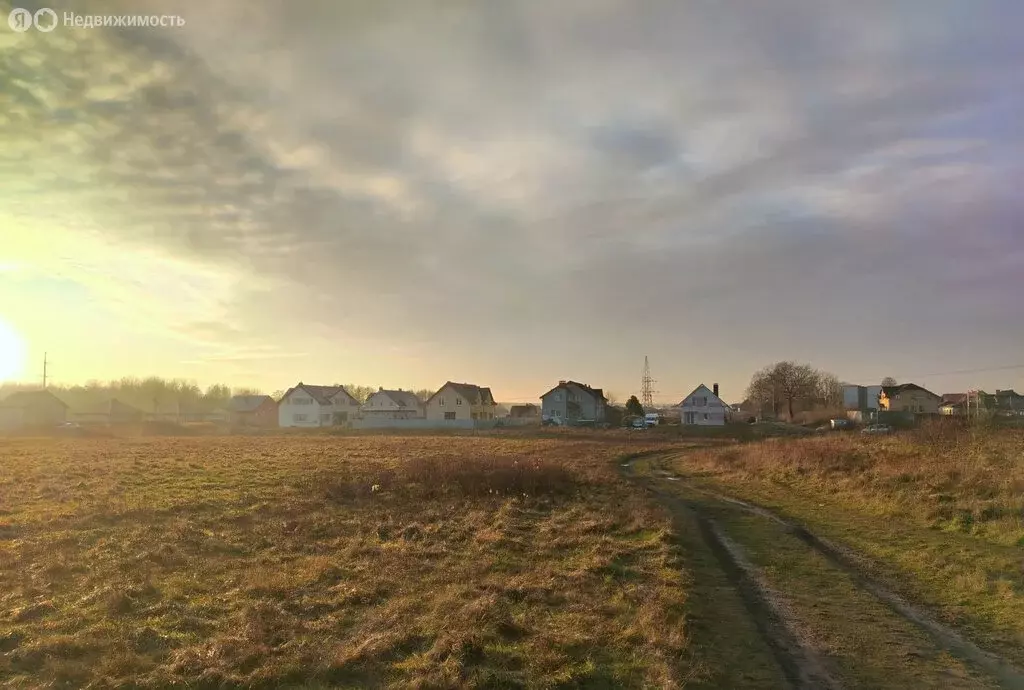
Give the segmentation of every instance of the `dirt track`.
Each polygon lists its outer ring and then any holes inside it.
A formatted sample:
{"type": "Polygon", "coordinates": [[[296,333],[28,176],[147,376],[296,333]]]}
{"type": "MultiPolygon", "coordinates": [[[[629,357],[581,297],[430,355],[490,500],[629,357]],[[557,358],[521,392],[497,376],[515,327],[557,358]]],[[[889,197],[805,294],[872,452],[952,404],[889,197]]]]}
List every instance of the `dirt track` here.
{"type": "MultiPolygon", "coordinates": [[[[705,545],[714,555],[720,567],[738,593],[764,641],[770,649],[791,688],[844,688],[841,672],[828,656],[809,643],[803,622],[788,604],[786,594],[773,589],[748,557],[739,540],[732,537],[714,515],[723,510],[737,511],[772,523],[797,539],[807,548],[850,577],[861,590],[870,594],[895,614],[924,633],[935,650],[955,658],[971,671],[972,677],[959,687],[1024,688],[1024,673],[1007,661],[966,639],[963,634],[939,622],[935,618],[891,591],[857,566],[858,556],[849,550],[820,538],[805,528],[763,507],[699,487],[686,478],[666,469],[669,460],[679,456],[679,452],[650,455],[623,463],[623,472],[630,479],[651,492],[679,519],[693,521],[698,525],[705,545]]],[[[884,622],[879,620],[878,629],[884,629],[884,622]]]]}

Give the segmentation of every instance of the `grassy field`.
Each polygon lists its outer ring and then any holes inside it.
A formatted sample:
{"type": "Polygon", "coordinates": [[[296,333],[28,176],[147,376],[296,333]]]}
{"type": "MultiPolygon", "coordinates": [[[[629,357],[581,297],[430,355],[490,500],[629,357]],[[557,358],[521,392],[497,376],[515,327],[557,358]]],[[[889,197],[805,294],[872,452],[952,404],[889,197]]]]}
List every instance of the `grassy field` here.
{"type": "Polygon", "coordinates": [[[0,685],[7,687],[368,687],[673,687],[710,677],[706,661],[690,647],[685,615],[691,583],[666,512],[618,476],[615,459],[642,446],[622,439],[441,437],[291,437],[0,440],[0,685]]]}
{"type": "MultiPolygon", "coordinates": [[[[803,439],[779,439],[679,454],[671,465],[692,484],[762,505],[862,555],[862,567],[911,600],[922,604],[942,621],[967,632],[975,640],[1021,666],[1024,662],[1024,431],[986,431],[934,426],[887,438],[838,433],[803,439]]],[[[758,546],[771,542],[779,545],[760,562],[781,576],[799,572],[802,581],[791,586],[805,589],[823,571],[812,563],[784,563],[786,545],[760,521],[733,517],[733,527],[758,555],[758,546]]],[[[814,607],[836,600],[819,587],[814,607]]]]}

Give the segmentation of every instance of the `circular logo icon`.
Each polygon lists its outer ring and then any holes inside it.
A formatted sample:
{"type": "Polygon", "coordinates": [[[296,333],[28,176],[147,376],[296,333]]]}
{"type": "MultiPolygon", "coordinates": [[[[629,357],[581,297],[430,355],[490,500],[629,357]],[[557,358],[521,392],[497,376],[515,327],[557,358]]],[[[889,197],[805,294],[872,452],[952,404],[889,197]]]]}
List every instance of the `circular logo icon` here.
{"type": "Polygon", "coordinates": [[[48,32],[52,31],[56,28],[58,20],[56,12],[49,8],[41,8],[34,14],[34,21],[36,29],[41,32],[48,32]]]}
{"type": "Polygon", "coordinates": [[[32,14],[29,10],[21,8],[15,8],[9,13],[8,22],[11,29],[17,32],[24,32],[30,29],[33,24],[33,19],[32,14]]]}

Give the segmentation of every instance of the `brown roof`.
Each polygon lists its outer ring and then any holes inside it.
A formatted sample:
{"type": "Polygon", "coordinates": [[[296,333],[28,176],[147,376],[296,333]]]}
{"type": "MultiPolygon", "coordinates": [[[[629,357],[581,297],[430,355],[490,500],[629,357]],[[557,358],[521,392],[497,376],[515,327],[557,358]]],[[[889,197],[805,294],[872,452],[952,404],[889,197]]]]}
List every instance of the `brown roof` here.
{"type": "Polygon", "coordinates": [[[238,396],[233,396],[229,402],[228,409],[237,413],[244,413],[253,412],[268,401],[273,402],[273,398],[267,395],[240,395],[238,396]]]}
{"type": "Polygon", "coordinates": [[[448,386],[453,389],[471,404],[496,405],[494,398],[490,389],[486,387],[481,387],[473,384],[448,381],[435,393],[429,398],[427,402],[432,399],[448,386]]]}
{"type": "Polygon", "coordinates": [[[601,388],[592,388],[588,385],[569,380],[558,383],[560,384],[540,396],[542,399],[557,390],[566,388],[570,385],[576,386],[589,393],[593,396],[603,400],[606,399],[601,388]]]}
{"type": "Polygon", "coordinates": [[[893,386],[882,386],[882,390],[885,394],[887,398],[893,398],[894,396],[903,392],[919,390],[937,398],[941,397],[918,385],[910,383],[893,386]]]}
{"type": "Polygon", "coordinates": [[[423,404],[416,395],[411,391],[399,390],[391,390],[381,389],[376,392],[381,393],[386,395],[398,405],[401,407],[412,408],[417,408],[423,404]]]}
{"type": "Polygon", "coordinates": [[[320,405],[331,405],[330,398],[334,397],[338,392],[344,392],[346,396],[353,398],[342,386],[328,386],[305,384],[301,382],[296,386],[291,388],[282,396],[282,400],[298,389],[302,389],[317,401],[320,405]]]}
{"type": "Polygon", "coordinates": [[[16,391],[0,401],[0,405],[7,407],[29,407],[34,405],[51,403],[55,401],[67,409],[67,404],[51,392],[47,390],[38,390],[36,391],[16,391]]]}
{"type": "Polygon", "coordinates": [[[967,393],[948,393],[942,395],[942,404],[960,404],[966,401],[967,397],[967,393]]]}

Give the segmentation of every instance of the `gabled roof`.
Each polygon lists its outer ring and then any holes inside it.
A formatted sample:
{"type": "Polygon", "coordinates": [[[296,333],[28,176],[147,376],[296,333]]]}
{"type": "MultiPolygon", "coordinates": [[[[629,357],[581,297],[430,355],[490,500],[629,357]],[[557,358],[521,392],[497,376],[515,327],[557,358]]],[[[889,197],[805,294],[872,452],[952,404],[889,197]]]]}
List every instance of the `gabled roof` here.
{"type": "Polygon", "coordinates": [[[268,401],[273,402],[273,398],[267,395],[238,395],[231,398],[228,405],[228,409],[233,412],[242,413],[253,412],[268,401]]]}
{"type": "Polygon", "coordinates": [[[469,404],[496,405],[496,403],[490,389],[486,387],[481,387],[474,384],[447,381],[442,387],[427,400],[428,403],[446,388],[451,388],[469,402],[469,404]]]}
{"type": "Polygon", "coordinates": [[[377,395],[381,394],[386,396],[390,399],[397,405],[404,408],[418,408],[423,404],[413,392],[402,390],[393,390],[381,389],[372,395],[377,395]]]}
{"type": "Polygon", "coordinates": [[[966,401],[967,397],[967,393],[949,393],[941,395],[942,404],[960,404],[966,401]]]}
{"type": "Polygon", "coordinates": [[[79,415],[109,415],[118,412],[122,414],[144,414],[143,410],[134,406],[124,403],[115,397],[96,404],[73,407],[72,412],[79,415]]]}
{"type": "Polygon", "coordinates": [[[921,391],[936,398],[940,398],[940,396],[916,384],[909,383],[893,386],[882,386],[881,388],[886,397],[891,399],[894,396],[903,392],[917,391],[921,391]]]}
{"type": "Polygon", "coordinates": [[[39,404],[48,404],[56,401],[65,408],[69,408],[66,403],[51,392],[47,390],[38,390],[36,391],[17,391],[11,394],[1,401],[0,404],[5,407],[29,407],[39,404]]]}
{"type": "Polygon", "coordinates": [[[704,384],[702,383],[689,394],[675,407],[682,407],[687,400],[698,394],[703,396],[706,395],[709,399],[718,401],[724,407],[731,409],[731,407],[727,404],[709,388],[704,384]]]}
{"type": "Polygon", "coordinates": [[[344,395],[353,400],[355,399],[345,390],[343,386],[328,386],[305,384],[301,382],[296,386],[291,388],[282,396],[282,401],[294,392],[301,389],[317,401],[320,405],[331,405],[331,399],[339,393],[344,393],[344,395]]]}
{"type": "Polygon", "coordinates": [[[566,389],[570,386],[576,386],[592,396],[602,400],[606,400],[602,389],[598,388],[593,388],[585,384],[570,380],[566,380],[561,382],[553,388],[540,396],[542,399],[554,392],[561,389],[566,389]]]}

